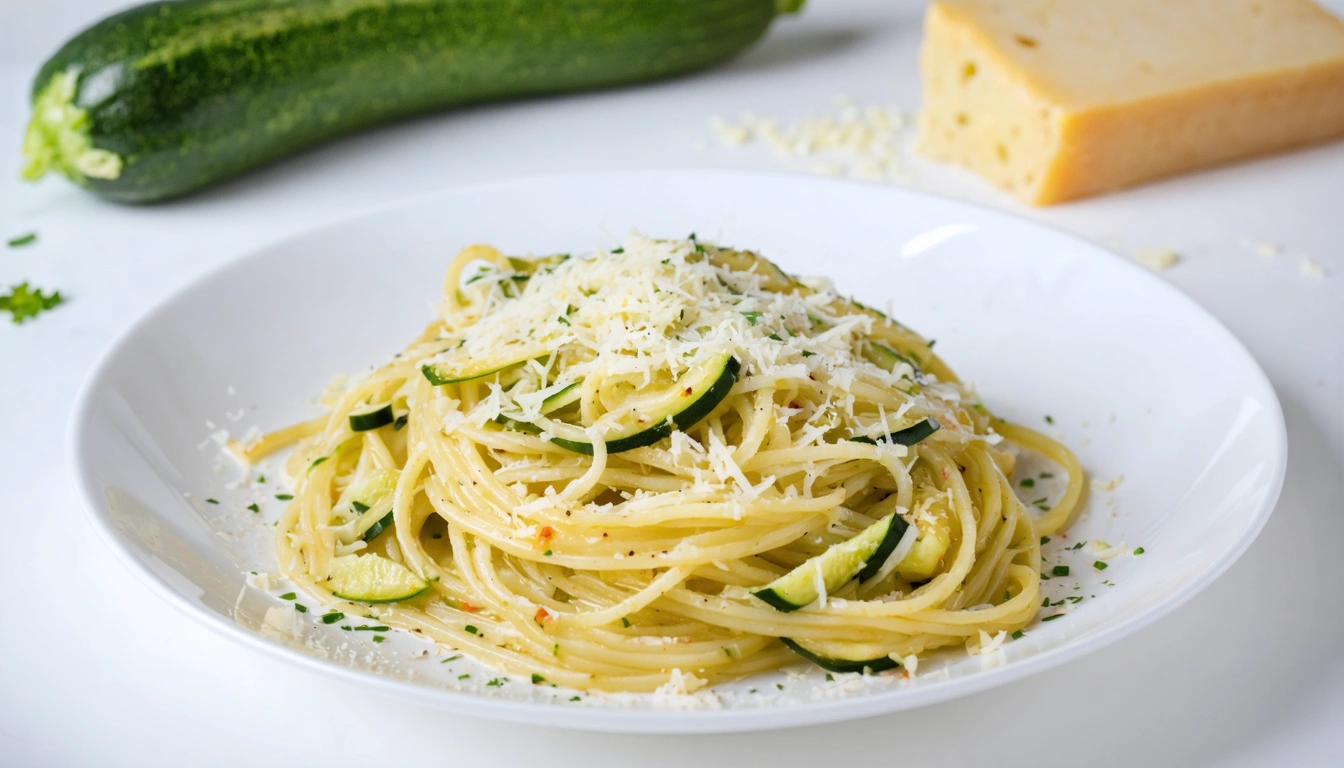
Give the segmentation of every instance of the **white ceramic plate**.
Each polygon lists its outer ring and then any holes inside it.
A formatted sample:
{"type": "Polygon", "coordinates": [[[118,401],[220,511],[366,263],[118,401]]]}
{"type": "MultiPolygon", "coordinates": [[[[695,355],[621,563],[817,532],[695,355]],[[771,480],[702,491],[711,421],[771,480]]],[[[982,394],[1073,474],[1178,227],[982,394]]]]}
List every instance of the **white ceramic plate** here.
{"type": "Polygon", "coordinates": [[[1286,441],[1279,405],[1265,375],[1231,334],[1187,298],[1149,273],[1085,241],[1009,215],[905,190],[783,176],[704,172],[627,172],[542,177],[449,190],[302,235],[233,262],[173,296],[120,337],[93,371],[73,411],[68,451],[94,524],[125,562],[160,595],[231,638],[361,686],[470,714],[589,729],[673,732],[745,730],[824,722],[910,708],[1006,682],[1098,649],[1177,607],[1221,574],[1250,543],[1268,518],[1284,477],[1286,441]],[[1046,613],[1068,612],[984,658],[957,653],[930,657],[911,680],[898,675],[826,682],[820,673],[777,673],[687,697],[570,697],[524,680],[486,688],[487,672],[459,681],[472,662],[435,663],[440,653],[409,635],[378,645],[300,614],[271,590],[245,586],[248,571],[274,571],[270,524],[281,508],[278,467],[263,468],[267,483],[237,482],[244,473],[221,455],[210,434],[219,429],[273,428],[316,413],[310,401],[337,372],[357,372],[397,351],[430,319],[447,260],[465,243],[490,242],[508,253],[585,251],[636,228],[653,236],[700,236],[758,249],[792,272],[830,275],[841,288],[938,340],[939,352],[1001,416],[1061,434],[1096,479],[1125,478],[1113,492],[1094,488],[1083,520],[1046,548],[1051,562],[1070,564],[1073,576],[1042,583],[1052,599],[1083,597],[1046,613]],[[1085,550],[1064,550],[1084,538],[1144,547],[1144,555],[1115,557],[1101,573],[1085,550]]]}

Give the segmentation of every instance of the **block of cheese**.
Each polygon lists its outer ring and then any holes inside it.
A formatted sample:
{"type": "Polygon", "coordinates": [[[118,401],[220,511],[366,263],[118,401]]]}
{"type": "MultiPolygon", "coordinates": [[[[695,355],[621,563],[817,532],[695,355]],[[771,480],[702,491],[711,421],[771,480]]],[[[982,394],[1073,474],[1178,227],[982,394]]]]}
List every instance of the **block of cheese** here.
{"type": "Polygon", "coordinates": [[[1344,136],[1344,22],[1308,0],[936,0],[927,11],[921,61],[924,94],[918,150],[934,159],[966,166],[1027,202],[1043,205],[1087,196],[1194,169],[1344,136]]]}

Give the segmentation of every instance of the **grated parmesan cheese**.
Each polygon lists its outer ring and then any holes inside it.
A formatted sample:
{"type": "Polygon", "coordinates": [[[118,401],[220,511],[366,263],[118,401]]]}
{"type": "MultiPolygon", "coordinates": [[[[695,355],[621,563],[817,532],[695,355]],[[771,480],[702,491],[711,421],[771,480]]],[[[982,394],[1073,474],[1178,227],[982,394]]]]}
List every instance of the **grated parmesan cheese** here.
{"type": "Polygon", "coordinates": [[[1153,271],[1158,272],[1164,271],[1173,267],[1179,263],[1181,259],[1179,255],[1175,250],[1168,248],[1152,248],[1140,250],[1135,256],[1138,262],[1153,271]]]}
{"type": "Polygon", "coordinates": [[[1299,273],[1305,278],[1316,281],[1322,281],[1328,276],[1328,272],[1324,266],[1314,261],[1308,257],[1304,256],[1299,258],[1299,273]]]}

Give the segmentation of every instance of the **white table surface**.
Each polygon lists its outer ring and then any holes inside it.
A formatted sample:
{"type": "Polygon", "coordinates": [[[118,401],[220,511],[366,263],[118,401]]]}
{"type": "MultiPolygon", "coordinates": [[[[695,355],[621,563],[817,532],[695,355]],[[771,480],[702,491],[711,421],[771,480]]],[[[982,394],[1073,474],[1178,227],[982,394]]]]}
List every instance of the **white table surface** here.
{"type": "Polygon", "coordinates": [[[34,186],[16,181],[28,83],[39,62],[74,30],[124,3],[119,0],[0,0],[0,240],[36,229],[38,244],[0,251],[0,285],[29,281],[67,293],[70,303],[21,327],[0,323],[0,402],[6,403],[0,469],[9,544],[0,554],[5,619],[0,624],[0,764],[12,766],[409,764],[603,766],[826,765],[840,755],[860,765],[1149,766],[1344,765],[1344,302],[1344,142],[1222,169],[1046,211],[1026,210],[962,173],[911,162],[916,186],[1022,213],[1128,252],[1173,245],[1184,260],[1163,275],[1229,325],[1267,370],[1287,412],[1291,461],[1282,498],[1259,539],[1225,576],[1179,611],[1115,646],[1024,681],[924,709],[825,727],[768,733],[696,737],[620,736],[576,733],[468,719],[381,698],[243,649],[159,601],[118,563],[83,519],[63,456],[64,425],[74,392],[92,361],[113,336],[159,300],[215,266],[266,242],[408,195],[464,182],[537,172],[600,168],[693,167],[780,168],[766,148],[700,148],[708,116],[746,109],[787,118],[826,109],[837,91],[867,102],[918,105],[916,62],[921,2],[814,0],[802,18],[784,20],[751,53],[715,71],[641,88],[483,107],[425,118],[345,139],[186,201],[146,209],[106,204],[55,178],[34,186]],[[1332,273],[1321,282],[1299,275],[1297,256],[1308,255],[1332,273]],[[1285,255],[1267,261],[1240,243],[1244,239],[1281,244],[1285,255]]]}

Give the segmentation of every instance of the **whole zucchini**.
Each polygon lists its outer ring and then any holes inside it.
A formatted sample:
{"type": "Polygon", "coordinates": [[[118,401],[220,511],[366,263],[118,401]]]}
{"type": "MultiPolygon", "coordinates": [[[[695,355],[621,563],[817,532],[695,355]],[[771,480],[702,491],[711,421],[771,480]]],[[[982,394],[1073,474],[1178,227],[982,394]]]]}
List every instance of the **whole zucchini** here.
{"type": "Polygon", "coordinates": [[[493,99],[600,87],[664,77],[710,65],[738,53],[761,36],[776,14],[798,10],[804,0],[182,0],[144,4],[100,21],[65,44],[40,70],[33,85],[33,114],[24,142],[25,178],[36,179],[53,169],[105,198],[125,202],[148,202],[178,196],[349,131],[430,110],[493,99]]]}

